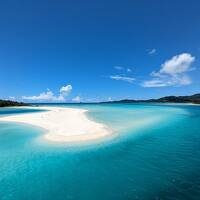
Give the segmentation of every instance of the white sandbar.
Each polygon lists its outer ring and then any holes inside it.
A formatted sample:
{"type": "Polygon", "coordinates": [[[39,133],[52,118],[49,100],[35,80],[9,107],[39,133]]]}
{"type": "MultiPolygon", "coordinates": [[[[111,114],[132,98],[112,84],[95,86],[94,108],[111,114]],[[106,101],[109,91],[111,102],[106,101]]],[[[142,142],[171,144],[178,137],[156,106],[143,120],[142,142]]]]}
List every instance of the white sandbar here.
{"type": "Polygon", "coordinates": [[[49,111],[21,114],[13,115],[0,118],[0,121],[4,121],[24,123],[29,124],[40,127],[46,130],[45,138],[52,141],[57,142],[75,142],[101,139],[101,138],[109,136],[112,132],[105,125],[101,124],[89,119],[86,114],[87,110],[81,109],[72,108],[56,107],[39,107],[37,108],[47,110],[49,111]]]}

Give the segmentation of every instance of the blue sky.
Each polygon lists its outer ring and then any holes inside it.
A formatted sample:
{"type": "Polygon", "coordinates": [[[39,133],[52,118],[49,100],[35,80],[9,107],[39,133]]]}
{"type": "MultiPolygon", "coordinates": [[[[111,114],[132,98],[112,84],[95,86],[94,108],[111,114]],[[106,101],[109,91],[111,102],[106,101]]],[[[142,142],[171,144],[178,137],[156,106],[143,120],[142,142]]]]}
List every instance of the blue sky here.
{"type": "Polygon", "coordinates": [[[186,95],[200,92],[200,73],[199,68],[200,60],[200,2],[196,0],[188,1],[183,0],[165,1],[156,0],[148,1],[140,0],[136,1],[96,0],[75,1],[71,0],[56,1],[36,0],[32,1],[11,0],[0,2],[0,97],[26,101],[87,101],[102,101],[110,99],[121,99],[126,98],[141,99],[154,98],[167,95],[186,95]]]}

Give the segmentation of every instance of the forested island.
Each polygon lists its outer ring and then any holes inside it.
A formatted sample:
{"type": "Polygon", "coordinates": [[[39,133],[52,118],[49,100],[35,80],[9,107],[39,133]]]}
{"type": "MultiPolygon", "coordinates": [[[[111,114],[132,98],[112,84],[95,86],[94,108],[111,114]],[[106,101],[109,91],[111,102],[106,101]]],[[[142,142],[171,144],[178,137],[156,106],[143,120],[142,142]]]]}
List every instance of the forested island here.
{"type": "Polygon", "coordinates": [[[28,106],[29,104],[21,102],[14,101],[8,100],[0,100],[0,107],[6,107],[21,106],[28,106]]]}
{"type": "Polygon", "coordinates": [[[168,96],[156,99],[140,100],[129,99],[125,99],[117,101],[101,102],[104,103],[144,103],[142,102],[147,103],[189,103],[200,104],[200,93],[199,93],[197,94],[196,94],[188,96],[168,96]]]}

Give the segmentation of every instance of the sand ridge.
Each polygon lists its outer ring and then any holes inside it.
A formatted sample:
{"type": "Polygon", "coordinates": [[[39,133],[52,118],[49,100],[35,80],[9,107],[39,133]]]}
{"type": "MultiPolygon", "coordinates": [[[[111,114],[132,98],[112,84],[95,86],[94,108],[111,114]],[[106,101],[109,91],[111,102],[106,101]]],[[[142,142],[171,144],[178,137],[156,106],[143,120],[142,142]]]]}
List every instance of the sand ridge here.
{"type": "Polygon", "coordinates": [[[59,142],[74,142],[94,140],[102,138],[111,135],[112,131],[107,127],[103,124],[94,121],[88,118],[86,114],[87,110],[75,108],[59,107],[43,106],[45,107],[35,107],[46,111],[44,112],[38,112],[22,114],[7,116],[0,118],[0,121],[5,121],[23,123],[29,124],[40,127],[46,130],[44,137],[50,141],[59,142]]]}

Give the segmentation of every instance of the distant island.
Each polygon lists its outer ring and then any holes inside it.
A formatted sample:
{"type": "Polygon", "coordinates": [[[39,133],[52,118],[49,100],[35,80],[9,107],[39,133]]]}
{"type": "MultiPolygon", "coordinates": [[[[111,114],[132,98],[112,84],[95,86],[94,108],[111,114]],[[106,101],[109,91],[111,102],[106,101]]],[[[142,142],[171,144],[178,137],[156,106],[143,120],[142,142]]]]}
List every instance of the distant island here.
{"type": "Polygon", "coordinates": [[[117,101],[113,101],[103,102],[100,103],[144,103],[142,102],[151,103],[189,103],[200,104],[200,93],[197,93],[199,94],[195,94],[190,96],[168,96],[156,99],[141,100],[125,99],[117,101]]]}
{"type": "Polygon", "coordinates": [[[29,104],[21,102],[12,101],[8,100],[0,100],[0,107],[6,107],[21,106],[29,106],[29,104]]]}
{"type": "MultiPolygon", "coordinates": [[[[200,93],[199,93],[197,94],[196,94],[188,96],[166,96],[161,98],[155,99],[140,100],[128,99],[124,99],[116,101],[112,101],[100,102],[100,104],[109,103],[187,103],[200,104],[200,93]]],[[[14,101],[8,100],[0,100],[0,107],[4,107],[21,106],[30,106],[32,105],[27,103],[14,101]]],[[[84,102],[80,102],[80,104],[84,104],[84,102]]]]}

